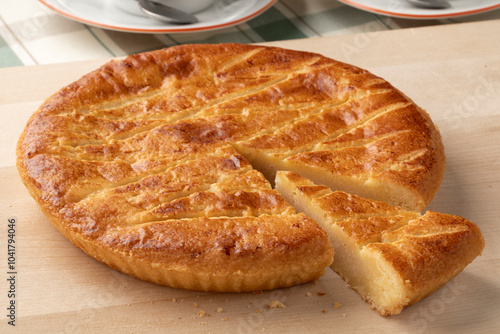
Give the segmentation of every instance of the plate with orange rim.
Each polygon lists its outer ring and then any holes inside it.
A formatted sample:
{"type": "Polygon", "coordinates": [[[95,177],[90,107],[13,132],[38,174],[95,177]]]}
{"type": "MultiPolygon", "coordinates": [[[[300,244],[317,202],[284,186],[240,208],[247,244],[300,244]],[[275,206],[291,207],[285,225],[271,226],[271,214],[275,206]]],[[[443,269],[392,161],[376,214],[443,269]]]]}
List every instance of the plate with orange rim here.
{"type": "Polygon", "coordinates": [[[377,14],[395,17],[413,19],[438,19],[459,17],[477,14],[500,8],[500,1],[496,0],[449,0],[452,6],[447,9],[431,9],[417,8],[411,5],[405,0],[338,0],[347,5],[363,10],[377,14]]]}
{"type": "Polygon", "coordinates": [[[142,33],[184,33],[220,29],[242,23],[261,14],[272,6],[278,0],[217,0],[208,8],[196,14],[199,20],[197,23],[181,25],[172,23],[167,23],[155,20],[142,13],[139,8],[135,11],[124,10],[117,0],[38,0],[43,4],[54,11],[70,19],[86,24],[112,30],[142,33]]]}

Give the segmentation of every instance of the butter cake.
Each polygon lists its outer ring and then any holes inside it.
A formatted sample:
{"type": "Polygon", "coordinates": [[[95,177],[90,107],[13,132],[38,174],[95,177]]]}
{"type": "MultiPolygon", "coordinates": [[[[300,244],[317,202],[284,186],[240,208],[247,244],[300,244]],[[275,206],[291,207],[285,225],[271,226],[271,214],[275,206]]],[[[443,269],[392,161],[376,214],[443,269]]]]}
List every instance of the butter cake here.
{"type": "Polygon", "coordinates": [[[362,69],[312,53],[260,46],[220,44],[216,45],[183,45],[136,55],[110,62],[63,88],[45,101],[30,119],[18,142],[17,164],[21,179],[42,210],[60,232],[88,254],[116,269],[144,280],[176,287],[207,291],[247,291],[278,288],[317,279],[332,262],[333,250],[327,234],[310,218],[294,210],[271,185],[277,170],[295,171],[317,183],[412,210],[421,210],[430,202],[439,187],[444,173],[445,157],[440,134],[425,111],[386,81],[362,69]]]}

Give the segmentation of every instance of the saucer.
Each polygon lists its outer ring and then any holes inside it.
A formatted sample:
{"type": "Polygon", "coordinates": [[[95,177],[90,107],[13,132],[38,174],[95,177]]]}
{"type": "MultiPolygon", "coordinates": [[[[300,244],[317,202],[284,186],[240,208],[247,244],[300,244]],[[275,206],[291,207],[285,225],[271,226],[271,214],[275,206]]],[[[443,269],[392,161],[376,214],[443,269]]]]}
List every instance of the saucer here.
{"type": "Polygon", "coordinates": [[[412,6],[407,2],[403,0],[338,0],[347,5],[363,10],[377,14],[403,18],[420,19],[436,19],[458,17],[482,13],[494,9],[500,8],[500,2],[497,0],[451,0],[452,7],[447,9],[431,9],[417,8],[412,6]]]}
{"type": "Polygon", "coordinates": [[[140,14],[138,15],[130,11],[124,10],[117,5],[116,1],[112,0],[38,0],[43,4],[58,13],[73,20],[86,24],[98,27],[112,30],[143,33],[180,33],[210,30],[224,28],[244,22],[261,14],[272,6],[278,0],[215,0],[213,5],[206,9],[196,14],[199,22],[192,24],[183,25],[161,22],[140,14]]]}

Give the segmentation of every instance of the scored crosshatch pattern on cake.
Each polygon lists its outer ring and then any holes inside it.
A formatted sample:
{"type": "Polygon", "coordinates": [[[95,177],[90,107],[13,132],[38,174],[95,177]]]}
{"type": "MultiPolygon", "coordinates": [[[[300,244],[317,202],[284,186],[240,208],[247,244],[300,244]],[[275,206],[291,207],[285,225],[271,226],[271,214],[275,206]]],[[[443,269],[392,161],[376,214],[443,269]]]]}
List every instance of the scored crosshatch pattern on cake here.
{"type": "Polygon", "coordinates": [[[270,186],[277,169],[297,170],[319,182],[415,210],[423,209],[432,199],[440,185],[444,170],[444,153],[439,132],[426,113],[386,81],[362,69],[312,53],[240,44],[195,45],[178,46],[128,57],[119,61],[111,61],[50,96],[32,116],[20,138],[17,151],[19,172],[29,191],[57,228],[75,244],[100,261],[131,275],[151,282],[188,289],[210,291],[250,291],[284,287],[317,279],[332,261],[333,253],[325,231],[303,213],[298,213],[270,186]]]}

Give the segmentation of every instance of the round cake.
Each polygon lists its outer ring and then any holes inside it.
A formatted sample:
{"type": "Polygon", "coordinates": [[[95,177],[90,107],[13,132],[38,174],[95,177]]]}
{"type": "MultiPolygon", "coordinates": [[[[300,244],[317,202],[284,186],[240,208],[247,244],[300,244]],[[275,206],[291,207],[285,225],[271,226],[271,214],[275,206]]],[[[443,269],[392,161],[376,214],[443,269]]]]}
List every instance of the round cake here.
{"type": "Polygon", "coordinates": [[[310,218],[294,210],[273,187],[275,172],[282,170],[295,172],[319,184],[419,212],[430,202],[438,189],[444,173],[445,159],[440,134],[425,111],[386,81],[362,69],[312,53],[260,46],[220,44],[216,45],[185,45],[141,54],[110,62],[63,88],[45,101],[29,121],[17,145],[17,164],[22,180],[41,209],[59,231],[88,254],[111,267],[144,280],[174,287],[206,291],[251,291],[284,287],[317,279],[333,261],[333,250],[327,234],[310,218]]]}

